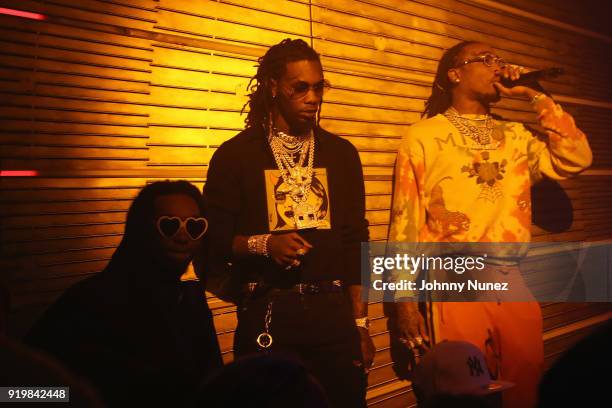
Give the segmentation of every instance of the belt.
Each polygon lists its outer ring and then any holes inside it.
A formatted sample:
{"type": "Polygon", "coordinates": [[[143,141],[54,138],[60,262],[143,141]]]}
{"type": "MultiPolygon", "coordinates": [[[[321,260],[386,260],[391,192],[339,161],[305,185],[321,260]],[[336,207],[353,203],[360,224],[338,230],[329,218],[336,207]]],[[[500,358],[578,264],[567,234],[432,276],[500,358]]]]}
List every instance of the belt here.
{"type": "Polygon", "coordinates": [[[244,291],[249,294],[253,294],[256,292],[264,292],[268,290],[277,291],[284,291],[302,294],[310,294],[327,293],[342,292],[342,280],[335,280],[333,281],[321,281],[310,283],[300,283],[284,288],[278,288],[263,283],[251,282],[244,285],[244,291]]]}

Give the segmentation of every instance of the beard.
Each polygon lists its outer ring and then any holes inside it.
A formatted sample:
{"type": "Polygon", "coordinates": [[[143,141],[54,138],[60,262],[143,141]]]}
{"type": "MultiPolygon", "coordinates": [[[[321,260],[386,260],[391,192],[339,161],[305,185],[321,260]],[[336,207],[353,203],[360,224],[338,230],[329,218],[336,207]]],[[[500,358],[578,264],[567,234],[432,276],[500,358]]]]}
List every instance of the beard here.
{"type": "Polygon", "coordinates": [[[501,100],[502,96],[497,88],[493,87],[493,90],[488,92],[481,95],[480,100],[483,105],[487,105],[498,102],[501,100]]]}

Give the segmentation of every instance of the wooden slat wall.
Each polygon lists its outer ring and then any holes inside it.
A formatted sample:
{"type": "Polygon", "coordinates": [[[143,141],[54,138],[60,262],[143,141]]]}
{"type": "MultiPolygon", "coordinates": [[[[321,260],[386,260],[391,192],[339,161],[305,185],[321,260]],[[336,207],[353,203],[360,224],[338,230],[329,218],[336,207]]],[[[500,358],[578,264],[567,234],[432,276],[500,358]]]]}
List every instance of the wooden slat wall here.
{"type": "MultiPolygon", "coordinates": [[[[0,6],[44,14],[49,17],[41,22],[0,14],[0,168],[5,169],[38,169],[40,178],[0,178],[2,222],[1,236],[3,273],[11,273],[14,314],[14,332],[23,333],[30,321],[22,318],[43,309],[71,284],[103,269],[121,237],[127,208],[139,188],[149,181],[166,178],[186,178],[201,187],[205,180],[207,163],[217,147],[244,127],[240,111],[246,100],[246,87],[255,70],[256,57],[285,37],[306,39],[321,53],[326,74],[333,85],[323,109],[323,126],[352,142],[358,148],[365,171],[367,210],[372,241],[386,239],[392,190],[391,179],[398,142],[408,126],[419,119],[440,55],[459,40],[476,40],[491,43],[511,62],[534,68],[562,65],[569,74],[546,84],[555,95],[612,102],[612,85],[606,79],[612,43],[537,23],[465,0],[272,0],[261,2],[242,0],[96,0],[68,1],[0,0],[0,6]]],[[[534,225],[535,240],[605,240],[611,237],[608,214],[612,199],[606,188],[611,179],[612,155],[609,145],[610,109],[564,103],[590,137],[598,173],[561,183],[575,210],[572,225],[556,234],[534,225]]],[[[396,379],[391,360],[386,318],[381,304],[371,304],[372,334],[377,350],[375,366],[369,377],[369,402],[376,407],[408,406],[415,401],[408,385],[396,379]]],[[[608,310],[607,305],[574,304],[544,304],[547,362],[591,329],[608,310]]],[[[235,319],[234,306],[210,297],[225,362],[230,360],[235,319]]],[[[504,99],[495,110],[504,117],[533,123],[536,119],[525,101],[504,99]]],[[[546,211],[554,211],[556,206],[547,204],[546,211]]]]}
{"type": "Polygon", "coordinates": [[[101,24],[112,24],[152,30],[156,12],[154,1],[117,3],[90,1],[75,2],[67,1],[3,1],[0,6],[49,15],[48,21],[35,21],[0,14],[0,76],[7,80],[0,82],[2,99],[0,137],[2,141],[1,162],[2,169],[38,169],[42,176],[38,178],[2,178],[2,234],[3,272],[13,276],[12,299],[16,313],[50,303],[66,287],[104,267],[121,237],[126,211],[134,195],[147,179],[145,174],[138,175],[149,161],[148,134],[149,115],[141,106],[149,99],[152,49],[150,41],[123,35],[104,33],[94,30],[101,24]],[[91,25],[92,29],[77,28],[75,22],[91,25]],[[128,7],[138,3],[145,8],[128,7]]]}

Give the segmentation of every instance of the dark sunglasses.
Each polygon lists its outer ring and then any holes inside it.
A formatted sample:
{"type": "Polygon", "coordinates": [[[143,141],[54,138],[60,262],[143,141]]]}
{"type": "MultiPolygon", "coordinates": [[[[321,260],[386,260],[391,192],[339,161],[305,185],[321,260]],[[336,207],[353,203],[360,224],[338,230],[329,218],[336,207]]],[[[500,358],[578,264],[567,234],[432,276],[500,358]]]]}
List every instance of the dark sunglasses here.
{"type": "Polygon", "coordinates": [[[186,231],[187,235],[193,240],[198,240],[204,235],[208,227],[208,223],[206,219],[202,217],[194,218],[196,217],[190,217],[183,219],[176,216],[167,216],[165,215],[158,218],[156,224],[158,231],[162,237],[169,239],[173,238],[179,231],[182,227],[186,231]]]}
{"type": "Polygon", "coordinates": [[[327,80],[323,80],[311,85],[304,81],[300,81],[292,85],[290,89],[289,97],[295,99],[300,99],[305,97],[311,88],[314,91],[316,96],[319,97],[323,96],[323,94],[331,88],[331,84],[327,80]]]}

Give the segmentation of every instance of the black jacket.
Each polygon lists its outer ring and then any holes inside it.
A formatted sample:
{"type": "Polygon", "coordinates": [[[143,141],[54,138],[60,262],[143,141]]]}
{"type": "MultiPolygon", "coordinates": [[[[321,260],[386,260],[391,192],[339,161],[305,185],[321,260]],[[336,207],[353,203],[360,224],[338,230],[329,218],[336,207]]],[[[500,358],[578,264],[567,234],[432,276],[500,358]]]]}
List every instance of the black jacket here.
{"type": "Polygon", "coordinates": [[[266,196],[265,170],[278,169],[262,128],[249,128],[222,144],[212,157],[204,190],[204,195],[209,223],[209,267],[216,270],[209,273],[217,275],[230,262],[234,269],[227,273],[237,276],[240,282],[264,281],[269,284],[280,287],[302,282],[341,279],[348,284],[360,284],[360,243],[368,241],[368,224],[365,218],[364,181],[358,152],[350,142],[319,128],[315,132],[315,143],[314,168],[326,168],[328,185],[328,198],[326,204],[331,216],[331,229],[321,229],[300,231],[301,235],[315,247],[304,258],[300,267],[288,272],[268,258],[260,257],[250,257],[236,261],[232,257],[232,240],[235,235],[252,235],[270,232],[268,202],[275,198],[266,196]]]}
{"type": "Polygon", "coordinates": [[[142,273],[135,274],[123,264],[112,261],[106,270],[73,286],[57,301],[35,325],[26,337],[26,343],[52,354],[76,373],[85,377],[97,388],[106,404],[111,407],[146,406],[181,406],[202,379],[211,371],[222,365],[220,354],[210,311],[206,302],[203,289],[198,282],[162,282],[156,279],[155,265],[144,263],[142,273]]]}

